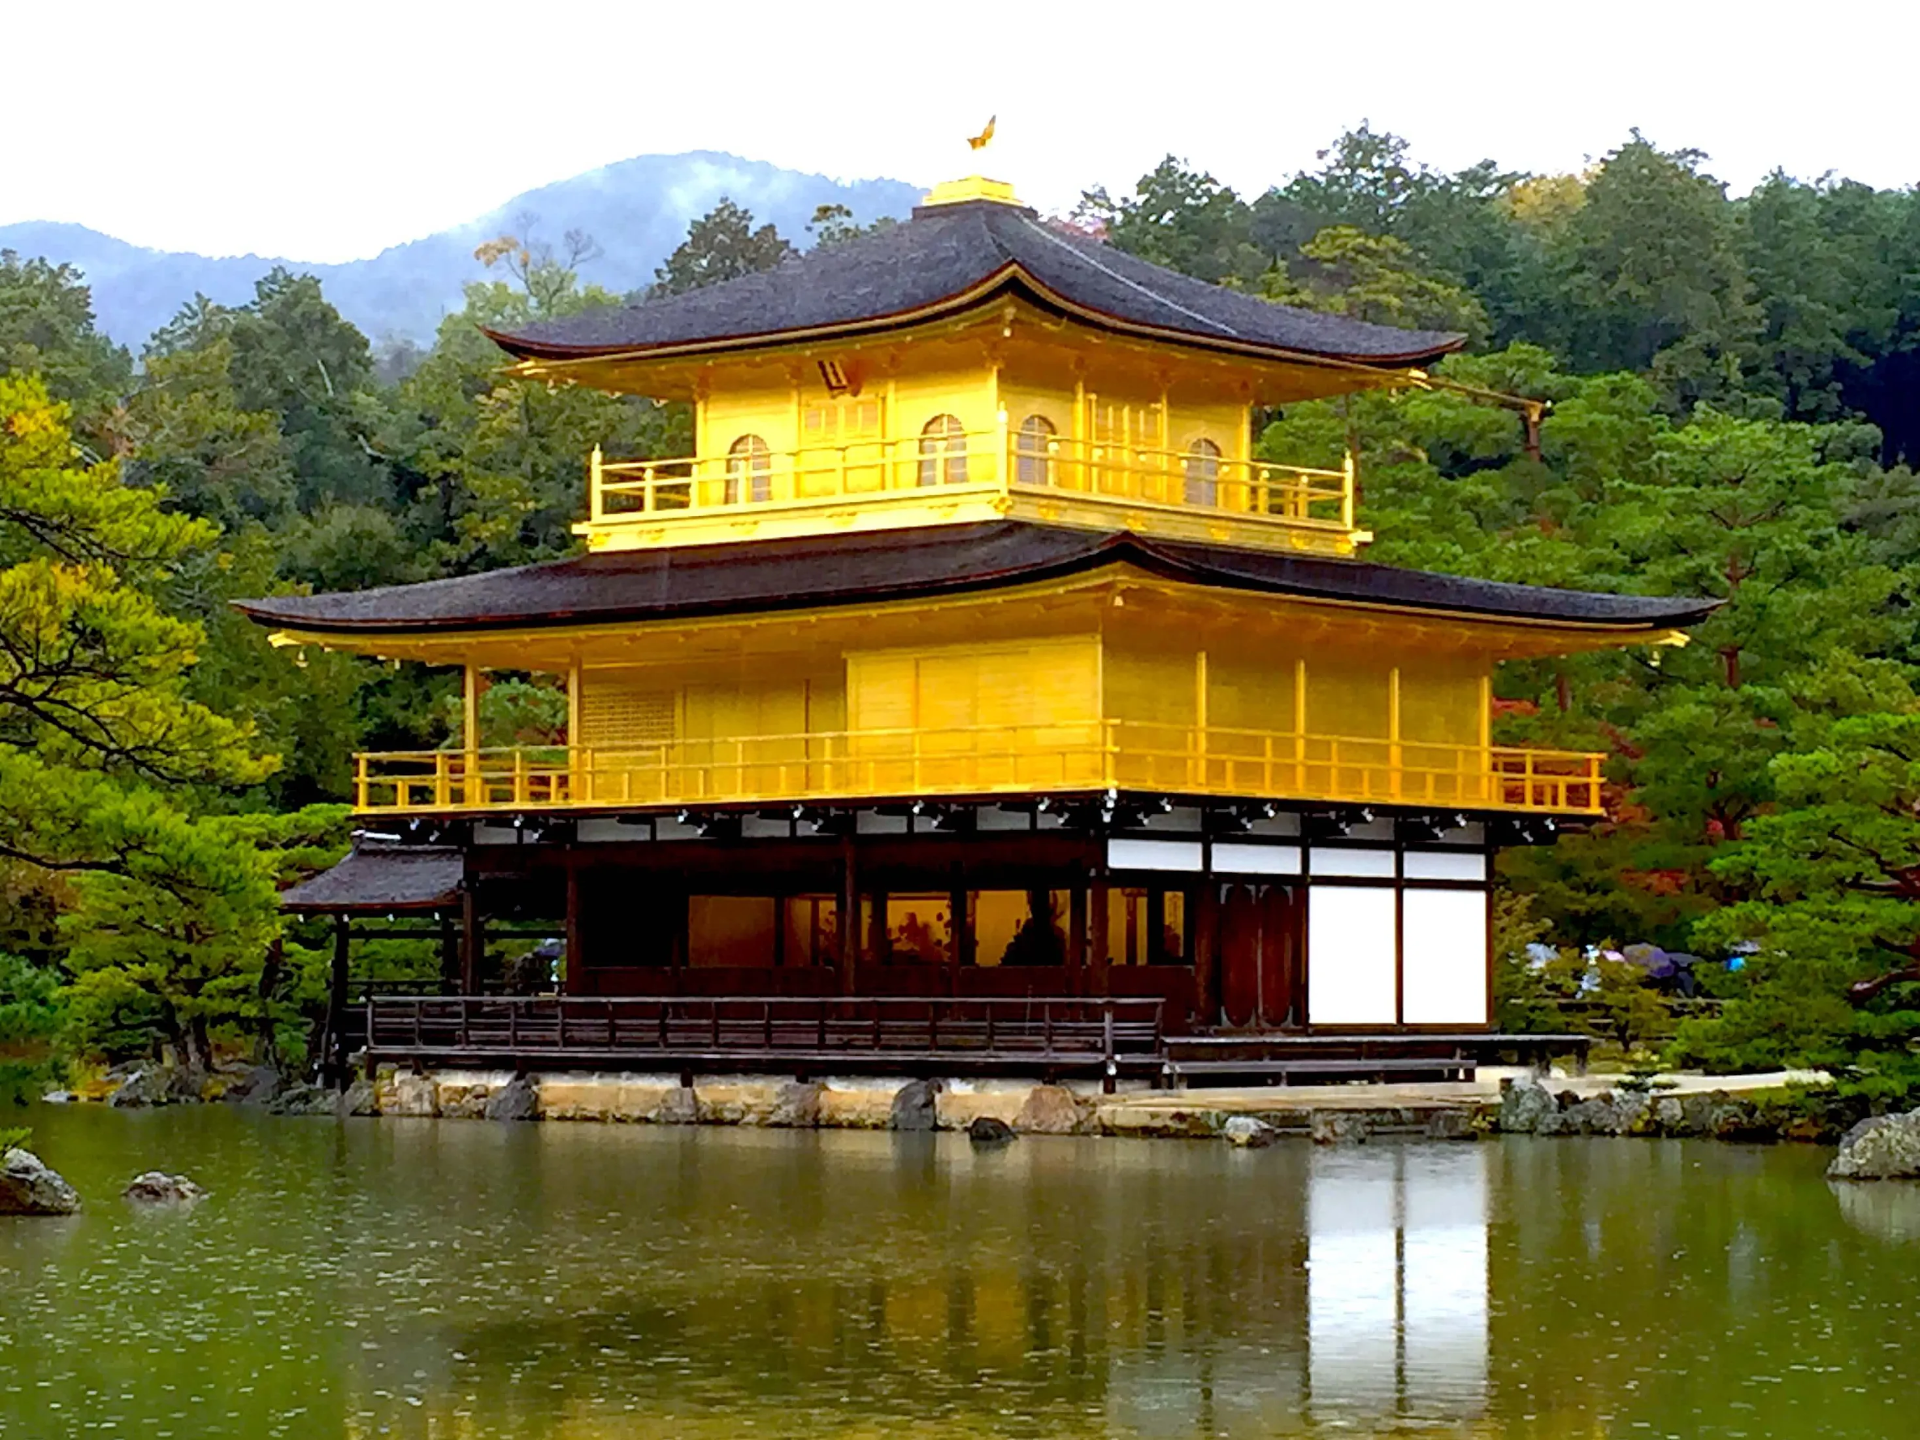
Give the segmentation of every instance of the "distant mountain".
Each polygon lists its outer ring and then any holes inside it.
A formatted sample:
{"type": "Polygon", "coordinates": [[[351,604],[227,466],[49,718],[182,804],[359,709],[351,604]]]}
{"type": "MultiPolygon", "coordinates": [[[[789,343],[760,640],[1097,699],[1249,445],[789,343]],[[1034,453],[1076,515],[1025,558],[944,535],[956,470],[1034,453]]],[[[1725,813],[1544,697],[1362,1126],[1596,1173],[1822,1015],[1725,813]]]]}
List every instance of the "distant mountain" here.
{"type": "Polygon", "coordinates": [[[843,204],[863,223],[884,216],[904,217],[921,194],[916,187],[884,178],[846,183],[713,152],[635,157],[527,192],[469,223],[391,248],[369,259],[334,265],[256,256],[218,257],[141,248],[73,223],[29,222],[0,226],[0,248],[74,265],[87,274],[100,327],[118,341],[136,349],[198,291],[224,304],[250,301],[254,282],[277,264],[317,275],[338,310],[376,342],[392,336],[429,341],[443,316],[463,305],[462,286],[487,274],[471,253],[478,244],[504,233],[531,233],[558,246],[565,232],[576,228],[592,236],[604,253],[581,267],[584,279],[623,293],[652,282],[655,267],[684,239],[688,224],[727,196],[804,249],[807,223],[820,204],[843,204]]]}

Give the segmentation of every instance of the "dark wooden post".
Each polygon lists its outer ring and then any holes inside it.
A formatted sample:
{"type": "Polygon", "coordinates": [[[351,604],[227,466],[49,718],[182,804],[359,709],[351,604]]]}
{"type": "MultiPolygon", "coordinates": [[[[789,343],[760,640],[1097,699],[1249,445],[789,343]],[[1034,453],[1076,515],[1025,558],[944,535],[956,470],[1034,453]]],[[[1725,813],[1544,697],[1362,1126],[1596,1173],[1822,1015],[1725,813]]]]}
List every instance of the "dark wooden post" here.
{"type": "Polygon", "coordinates": [[[344,1087],[347,1075],[347,1055],[344,1022],[349,976],[351,921],[347,912],[335,914],[326,1036],[322,1054],[323,1079],[344,1087]]]}
{"type": "Polygon", "coordinates": [[[850,835],[842,838],[842,887],[836,902],[837,962],[840,994],[849,995],[855,992],[858,948],[859,900],[857,856],[853,839],[850,835]]]}
{"type": "Polygon", "coordinates": [[[1090,879],[1087,891],[1087,921],[1088,973],[1086,977],[1088,993],[1099,996],[1109,993],[1109,976],[1108,972],[1109,940],[1110,889],[1104,874],[1090,879]]]}
{"type": "Polygon", "coordinates": [[[582,993],[581,981],[584,977],[584,960],[581,941],[581,891],[579,871],[575,855],[569,854],[567,858],[565,897],[565,950],[558,992],[562,995],[582,993]]]}
{"type": "Polygon", "coordinates": [[[478,995],[481,989],[480,973],[484,948],[484,940],[475,887],[470,883],[462,889],[461,900],[462,907],[460,973],[461,994],[478,995]]]}
{"type": "Polygon", "coordinates": [[[1067,963],[1069,968],[1069,987],[1073,993],[1085,993],[1090,942],[1089,929],[1089,889],[1084,880],[1077,880],[1070,892],[1068,927],[1067,963]]]}
{"type": "Polygon", "coordinates": [[[443,993],[455,993],[460,985],[462,970],[461,947],[456,919],[450,910],[442,909],[438,915],[440,934],[440,971],[443,993]]]}
{"type": "Polygon", "coordinates": [[[949,896],[952,942],[949,960],[948,994],[957,995],[960,984],[959,970],[974,964],[976,959],[974,951],[975,936],[968,909],[968,888],[961,868],[957,864],[952,872],[949,896]]]}
{"type": "Polygon", "coordinates": [[[1203,874],[1197,893],[1190,940],[1194,973],[1195,1023],[1211,1027],[1219,1021],[1220,1005],[1217,989],[1216,955],[1218,926],[1218,886],[1208,872],[1203,874]]]}

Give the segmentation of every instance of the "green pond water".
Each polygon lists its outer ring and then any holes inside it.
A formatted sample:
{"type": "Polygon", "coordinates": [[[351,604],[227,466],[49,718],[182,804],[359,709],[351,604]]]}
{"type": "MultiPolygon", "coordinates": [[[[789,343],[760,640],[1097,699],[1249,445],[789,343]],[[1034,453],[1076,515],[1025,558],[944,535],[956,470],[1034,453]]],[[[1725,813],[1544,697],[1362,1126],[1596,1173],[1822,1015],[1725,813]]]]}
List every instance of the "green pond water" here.
{"type": "Polygon", "coordinates": [[[0,1220],[0,1435],[168,1437],[1087,1436],[1920,1436],[1920,1187],[1830,1188],[1814,1148],[1587,1140],[1232,1151],[1222,1143],[1030,1138],[981,1154],[962,1138],[572,1124],[278,1119],[211,1107],[144,1114],[37,1107],[37,1148],[78,1186],[88,1207],[74,1220],[0,1220]],[[190,1174],[214,1193],[190,1213],[138,1213],[116,1196],[134,1172],[160,1166],[190,1174]]]}

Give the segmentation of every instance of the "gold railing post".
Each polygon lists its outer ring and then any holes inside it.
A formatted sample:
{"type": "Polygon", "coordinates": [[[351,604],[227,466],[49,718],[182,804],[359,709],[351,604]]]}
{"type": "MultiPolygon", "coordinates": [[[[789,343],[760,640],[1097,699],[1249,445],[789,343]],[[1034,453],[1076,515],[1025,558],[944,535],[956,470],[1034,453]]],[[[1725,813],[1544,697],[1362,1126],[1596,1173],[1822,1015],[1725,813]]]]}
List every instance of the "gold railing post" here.
{"type": "Polygon", "coordinates": [[[1357,487],[1357,455],[1350,446],[1343,459],[1342,503],[1341,519],[1343,528],[1349,530],[1355,528],[1356,493],[1357,487]]]}
{"type": "Polygon", "coordinates": [[[451,803],[451,776],[450,753],[443,750],[436,752],[434,781],[435,803],[443,807],[451,803]]]}
{"type": "Polygon", "coordinates": [[[356,755],[356,808],[363,811],[369,808],[370,779],[369,768],[369,756],[364,753],[356,755]]]}
{"type": "Polygon", "coordinates": [[[605,513],[602,490],[603,480],[603,454],[601,446],[595,443],[590,455],[590,480],[589,495],[590,519],[594,522],[603,521],[605,513]]]}

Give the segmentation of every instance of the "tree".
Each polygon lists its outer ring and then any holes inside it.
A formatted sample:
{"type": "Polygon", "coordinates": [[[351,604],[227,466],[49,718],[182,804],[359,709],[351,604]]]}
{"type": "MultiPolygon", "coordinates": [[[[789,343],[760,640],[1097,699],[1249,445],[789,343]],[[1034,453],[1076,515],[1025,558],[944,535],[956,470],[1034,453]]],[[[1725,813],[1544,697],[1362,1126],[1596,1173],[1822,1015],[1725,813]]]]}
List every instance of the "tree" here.
{"type": "Polygon", "coordinates": [[[827,250],[861,237],[883,233],[896,227],[899,222],[891,216],[881,216],[870,224],[860,225],[850,208],[840,203],[818,205],[806,228],[814,235],[814,249],[827,250]]]}
{"type": "Polygon", "coordinates": [[[1210,175],[1169,154],[1155,169],[1139,179],[1134,194],[1114,201],[1102,187],[1084,192],[1074,218],[1101,227],[1107,241],[1122,251],[1212,283],[1249,284],[1268,268],[1269,260],[1252,242],[1252,211],[1234,192],[1210,175]]]}
{"type": "Polygon", "coordinates": [[[1693,150],[1662,151],[1636,133],[1598,167],[1566,229],[1569,299],[1573,308],[1572,360],[1578,369],[1652,371],[1681,405],[1739,391],[1745,366],[1753,360],[1759,318],[1753,309],[1734,216],[1721,183],[1700,170],[1705,155],[1693,150]]]}
{"type": "Polygon", "coordinates": [[[712,211],[690,223],[687,238],[656,271],[656,280],[649,293],[656,295],[673,295],[772,269],[799,254],[770,223],[754,228],[751,213],[724,196],[712,211]]]}
{"type": "Polygon", "coordinates": [[[128,352],[95,330],[90,291],[76,268],[39,259],[24,259],[12,250],[0,250],[0,377],[37,375],[53,399],[67,405],[95,459],[113,453],[117,433],[112,412],[130,384],[132,367],[128,352]]]}
{"type": "Polygon", "coordinates": [[[1702,922],[1702,935],[1723,945],[1754,943],[1749,986],[1717,1019],[1687,1027],[1680,1040],[1686,1057],[1723,1065],[1838,1065],[1871,1094],[1904,1095],[1920,1081],[1920,829],[1920,705],[1905,666],[1839,653],[1807,678],[1790,750],[1771,764],[1780,809],[1752,821],[1745,840],[1712,862],[1721,880],[1749,897],[1702,922]]]}
{"type": "Polygon", "coordinates": [[[197,821],[155,810],[141,848],[125,868],[87,871],[75,880],[76,904],[62,919],[75,979],[69,994],[83,1024],[96,1036],[150,1027],[169,1045],[180,1067],[205,1074],[213,1068],[215,1031],[246,1031],[260,1036],[259,1061],[271,1062],[282,1045],[281,1033],[297,1034],[302,1027],[295,997],[303,977],[281,971],[278,946],[285,921],[276,909],[279,885],[339,858],[347,807],[317,806],[286,815],[255,814],[212,817],[197,821]]]}
{"type": "Polygon", "coordinates": [[[1307,279],[1298,283],[1284,271],[1271,271],[1261,287],[1267,298],[1376,323],[1411,328],[1458,330],[1477,337],[1486,331],[1486,314],[1476,299],[1461,287],[1423,273],[1411,248],[1400,240],[1366,233],[1352,226],[1335,226],[1321,231],[1299,251],[1307,279]]]}

